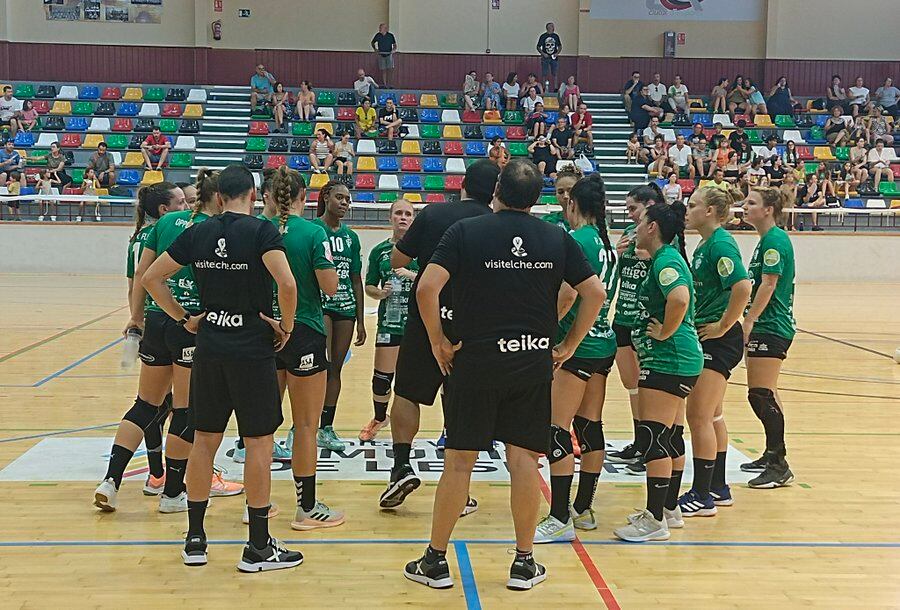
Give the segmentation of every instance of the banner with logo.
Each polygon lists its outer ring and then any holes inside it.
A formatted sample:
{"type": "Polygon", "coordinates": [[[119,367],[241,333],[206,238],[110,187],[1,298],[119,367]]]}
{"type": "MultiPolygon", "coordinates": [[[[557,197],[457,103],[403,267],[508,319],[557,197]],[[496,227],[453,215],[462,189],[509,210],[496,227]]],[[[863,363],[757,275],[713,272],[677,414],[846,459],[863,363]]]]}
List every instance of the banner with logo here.
{"type": "Polygon", "coordinates": [[[762,21],[765,16],[765,0],[591,0],[590,17],[596,19],[619,20],[648,20],[669,21],[678,20],[701,21],[762,21]]]}

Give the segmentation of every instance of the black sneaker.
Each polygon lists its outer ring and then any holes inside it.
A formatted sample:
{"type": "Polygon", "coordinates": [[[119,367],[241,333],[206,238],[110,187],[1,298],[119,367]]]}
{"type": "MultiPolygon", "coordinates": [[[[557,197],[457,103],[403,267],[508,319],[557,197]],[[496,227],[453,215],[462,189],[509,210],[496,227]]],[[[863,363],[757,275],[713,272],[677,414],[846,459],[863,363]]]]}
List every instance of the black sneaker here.
{"type": "Polygon", "coordinates": [[[637,476],[643,476],[646,472],[646,467],[642,459],[639,458],[638,460],[627,464],[624,469],[624,473],[628,475],[637,476]]]}
{"type": "Polygon", "coordinates": [[[528,590],[547,579],[546,569],[544,566],[534,561],[533,557],[523,558],[517,556],[510,568],[510,577],[507,583],[507,588],[513,590],[528,590]]]}
{"type": "Polygon", "coordinates": [[[761,457],[756,460],[746,463],[740,465],[740,470],[746,472],[761,472],[765,471],[768,464],[768,456],[764,453],[761,457]]]}
{"type": "Polygon", "coordinates": [[[189,566],[202,566],[207,564],[207,543],[205,538],[200,536],[193,536],[186,539],[184,548],[182,552],[183,564],[189,566]]]}
{"type": "Polygon", "coordinates": [[[421,485],[421,481],[414,471],[411,466],[407,464],[396,470],[392,470],[389,484],[387,489],[381,494],[379,504],[380,508],[395,508],[401,505],[407,497],[421,485]]]}
{"type": "Polygon", "coordinates": [[[410,562],[405,566],[404,575],[407,579],[432,588],[441,589],[453,587],[453,582],[449,572],[449,566],[445,555],[440,555],[428,548],[425,553],[420,559],[410,562]]]}
{"type": "Polygon", "coordinates": [[[283,569],[296,567],[302,563],[303,557],[300,552],[288,550],[277,539],[271,538],[265,548],[259,549],[249,542],[245,545],[241,559],[237,565],[238,570],[244,572],[256,572],[283,569]]]}
{"type": "Polygon", "coordinates": [[[627,464],[639,460],[641,456],[634,443],[631,443],[623,449],[619,451],[611,451],[606,453],[606,461],[617,464],[627,464]]]}
{"type": "Polygon", "coordinates": [[[794,478],[794,476],[786,462],[780,463],[769,463],[763,473],[748,482],[749,488],[765,489],[782,487],[789,485],[794,478]]]}

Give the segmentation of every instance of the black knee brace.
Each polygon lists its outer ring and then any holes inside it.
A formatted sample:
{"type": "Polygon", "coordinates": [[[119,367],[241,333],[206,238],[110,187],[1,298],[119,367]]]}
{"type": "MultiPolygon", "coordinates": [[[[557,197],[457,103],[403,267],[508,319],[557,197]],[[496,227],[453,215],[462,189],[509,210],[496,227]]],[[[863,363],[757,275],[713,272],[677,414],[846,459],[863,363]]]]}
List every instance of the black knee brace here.
{"type": "Polygon", "coordinates": [[[390,395],[394,374],[393,372],[389,373],[375,370],[372,379],[372,387],[373,395],[380,397],[386,397],[390,395]]]}
{"type": "Polygon", "coordinates": [[[655,460],[670,457],[669,453],[670,449],[670,441],[669,437],[672,430],[667,427],[663,423],[650,420],[641,420],[640,427],[645,429],[645,434],[649,434],[650,443],[644,455],[644,459],[645,463],[655,460]]]}
{"type": "Polygon", "coordinates": [[[584,455],[591,452],[605,450],[605,440],[602,421],[595,421],[579,416],[575,416],[573,423],[574,431],[580,447],[581,454],[584,455]]]}
{"type": "Polygon", "coordinates": [[[748,389],[748,400],[756,416],[762,421],[765,417],[768,411],[780,411],[774,393],[771,389],[757,387],[748,389]]]}
{"type": "Polygon", "coordinates": [[[162,408],[168,411],[173,408],[173,395],[170,391],[166,396],[161,407],[162,408]]]}
{"type": "Polygon", "coordinates": [[[551,439],[550,451],[548,455],[548,460],[551,465],[563,459],[567,456],[573,454],[573,449],[570,431],[553,424],[551,424],[551,439]]]}
{"type": "Polygon", "coordinates": [[[188,443],[193,444],[194,440],[194,430],[189,417],[188,408],[180,408],[172,410],[172,417],[169,428],[169,433],[178,437],[188,443]]]}
{"type": "Polygon", "coordinates": [[[144,430],[153,424],[157,419],[162,409],[161,409],[137,397],[134,404],[124,416],[123,419],[131,422],[144,430]]]}
{"type": "Polygon", "coordinates": [[[685,455],[686,448],[683,435],[684,431],[684,426],[675,424],[671,430],[669,437],[670,458],[677,458],[685,455]]]}

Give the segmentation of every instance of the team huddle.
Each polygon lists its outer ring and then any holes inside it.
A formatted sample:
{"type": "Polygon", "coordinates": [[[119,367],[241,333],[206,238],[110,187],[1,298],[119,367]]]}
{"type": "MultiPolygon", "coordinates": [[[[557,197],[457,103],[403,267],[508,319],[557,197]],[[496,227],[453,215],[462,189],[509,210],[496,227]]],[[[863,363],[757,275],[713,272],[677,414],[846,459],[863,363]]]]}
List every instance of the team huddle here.
{"type": "Polygon", "coordinates": [[[562,211],[539,220],[531,214],[544,182],[532,163],[513,160],[502,169],[485,159],[468,167],[459,202],[428,206],[418,213],[402,198],[390,206],[391,237],[372,249],[364,279],[360,239],[342,220],[352,205],[350,191],[333,181],[320,191],[315,221],[303,219],[307,190],[302,175],[285,167],[266,173],[262,186],[263,214],[251,216],[257,195],[253,176],[241,166],[199,171],[195,185],[157,184],[139,191],[136,228],[128,252],[130,318],[125,336],[140,338],[141,371],[136,399],[118,427],[106,474],[94,495],[95,507],[114,512],[127,465],[143,439],[150,468],[143,493],[158,497],[160,513],[188,512],[188,529],[181,557],[186,565],[206,565],[208,548],[204,519],[210,496],[246,495],[243,520],[250,532],[237,569],[247,572],[296,567],[304,558],[269,535],[268,521],[279,513],[270,500],[270,461],[290,461],[298,500],[291,527],[300,531],[340,526],[345,515],[316,497],[317,447],[339,452],[346,447],[333,428],[349,346],[366,343],[364,294],[379,301],[372,380],[373,418],[358,432],[360,441],[371,441],[390,422],[394,465],[378,506],[392,511],[422,484],[409,461],[422,404],[431,405],[442,393],[444,469],[435,494],[430,543],[422,556],[404,566],[407,579],[438,589],[454,585],[445,555],[456,521],[479,508],[468,489],[477,454],[505,442],[516,547],[507,587],[528,590],[547,578],[546,568],[534,560],[533,544],[575,540],[576,531],[599,527],[592,505],[604,461],[624,464],[628,473],[646,476],[647,508],[629,516],[613,535],[628,542],[665,540],[690,517],[711,517],[734,501],[725,477],[728,440],[722,405],[730,373],[746,357],[748,401],[766,431],[766,452],[740,469],[758,473],[749,487],[779,488],[794,479],[786,460],[783,407],[776,387],[793,335],[794,253],[787,233],[778,226],[783,202],[778,189],[754,188],[743,203],[745,219],[761,236],[746,268],[734,239],[724,228],[733,201],[712,187],[696,191],[687,205],[667,202],[655,183],[633,189],[625,202],[632,223],[615,245],[607,233],[606,185],[598,173],[582,176],[574,169],[559,172],[555,186],[562,211]],[[602,420],[608,375],[614,366],[629,394],[635,439],[621,451],[607,452],[602,420]],[[232,458],[244,464],[244,485],[224,480],[213,461],[233,412],[240,436],[232,458]],[[550,463],[550,511],[540,521],[540,456],[550,463]],[[685,460],[684,422],[691,431],[694,476],[689,491],[680,494],[685,460]],[[293,422],[286,442],[275,442],[286,389],[293,422]],[[685,251],[685,228],[697,231],[702,239],[690,259],[685,251]],[[579,475],[574,499],[570,498],[577,460],[579,475]],[[169,421],[163,464],[163,429],[169,421]]]}

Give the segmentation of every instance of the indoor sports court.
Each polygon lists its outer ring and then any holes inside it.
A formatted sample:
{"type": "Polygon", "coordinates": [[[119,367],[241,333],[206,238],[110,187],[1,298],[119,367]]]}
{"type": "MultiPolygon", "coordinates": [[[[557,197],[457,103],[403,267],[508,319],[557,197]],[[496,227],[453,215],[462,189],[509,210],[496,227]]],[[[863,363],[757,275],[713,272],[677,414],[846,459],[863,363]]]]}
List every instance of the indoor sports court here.
{"type": "MultiPolygon", "coordinates": [[[[895,23],[887,0],[862,0],[858,14],[847,15],[845,4],[791,0],[0,0],[0,589],[8,607],[232,607],[286,599],[311,608],[892,608],[900,605],[900,538],[885,524],[900,497],[891,482],[900,424],[885,416],[900,404],[900,96],[895,23]],[[582,529],[575,520],[573,539],[535,545],[526,559],[547,569],[527,590],[512,590],[509,564],[525,556],[510,516],[510,462],[502,441],[477,454],[468,493],[478,508],[460,518],[444,551],[453,588],[423,588],[403,567],[434,543],[435,497],[453,434],[446,434],[440,401],[424,406],[407,464],[421,483],[395,509],[378,506],[397,474],[393,408],[399,392],[389,392],[387,418],[372,441],[359,439],[372,418],[389,291],[371,277],[369,254],[383,242],[412,259],[394,213],[404,199],[419,219],[427,207],[463,205],[475,191],[471,166],[532,160],[544,181],[535,205],[527,210],[572,232],[580,230],[577,183],[597,174],[613,246],[632,238],[641,250],[653,215],[642,207],[635,218],[636,188],[653,184],[661,206],[689,205],[683,238],[689,258],[701,242],[691,208],[721,188],[733,199],[724,225],[751,277],[758,256],[756,192],[778,192],[784,204],[778,222],[797,262],[790,303],[796,333],[776,379],[786,472],[775,484],[755,485],[761,472],[740,467],[772,454],[772,432],[749,396],[746,356],[731,371],[722,403],[728,448],[718,448],[733,503],[716,503],[715,516],[668,521],[666,538],[627,543],[615,533],[650,504],[648,455],[628,464],[609,460],[637,442],[631,399],[616,365],[608,375],[602,418],[605,457],[591,505],[596,529],[582,529]],[[198,500],[189,456],[181,508],[160,512],[168,487],[149,492],[156,458],[167,464],[176,416],[160,405],[164,446],[150,453],[143,439],[110,480],[124,413],[126,429],[151,364],[124,334],[138,310],[143,323],[144,300],[128,298],[156,262],[146,259],[146,243],[135,249],[135,236],[157,219],[137,212],[144,196],[169,190],[183,195],[173,212],[187,219],[180,235],[233,214],[222,177],[226,167],[241,166],[253,176],[252,214],[276,225],[290,214],[321,222],[332,269],[344,252],[330,222],[335,192],[348,193],[343,225],[358,235],[364,291],[355,302],[368,339],[349,345],[330,427],[345,448],[329,450],[318,426],[313,496],[343,514],[344,522],[292,528],[302,508],[300,484],[291,468],[291,400],[282,400],[284,423],[274,432],[268,524],[273,564],[285,548],[302,552],[302,565],[258,568],[268,574],[234,567],[248,541],[247,505],[265,515],[250,470],[252,445],[239,443],[237,416],[229,420],[214,459],[213,496],[205,509],[204,566],[185,566],[198,500]],[[218,170],[218,215],[188,190],[202,168],[218,170]],[[285,179],[302,180],[302,194],[282,207],[285,179]],[[97,484],[116,484],[102,509],[97,484]],[[215,477],[239,494],[215,494],[215,477]],[[690,149],[689,167],[668,151],[690,149]],[[527,88],[541,89],[537,112],[527,88]],[[552,162],[533,150],[549,143],[552,162]],[[715,145],[728,150],[718,171],[715,145]]],[[[540,451],[538,519],[545,519],[555,495],[548,456],[540,451]]],[[[694,456],[688,411],[681,492],[693,492],[694,456]]],[[[623,306],[623,292],[607,285],[609,319],[623,306]]],[[[202,312],[210,282],[194,261],[202,312]]]]}

